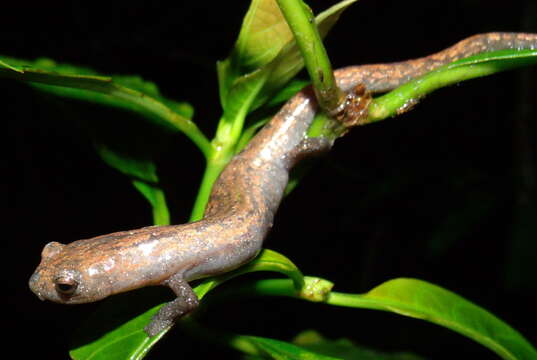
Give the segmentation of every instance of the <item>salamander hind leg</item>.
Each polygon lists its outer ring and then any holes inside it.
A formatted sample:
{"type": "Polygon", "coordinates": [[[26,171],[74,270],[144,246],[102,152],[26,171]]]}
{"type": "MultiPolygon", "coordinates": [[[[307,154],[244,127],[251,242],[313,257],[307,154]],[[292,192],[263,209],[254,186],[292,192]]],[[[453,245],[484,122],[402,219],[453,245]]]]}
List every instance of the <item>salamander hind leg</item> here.
{"type": "Polygon", "coordinates": [[[197,296],[193,291],[189,284],[183,279],[181,274],[176,274],[164,282],[164,284],[170,287],[178,297],[176,299],[164,305],[152,318],[150,323],[143,330],[150,336],[154,336],[166,329],[171,327],[179,318],[197,308],[199,302],[197,296]]]}

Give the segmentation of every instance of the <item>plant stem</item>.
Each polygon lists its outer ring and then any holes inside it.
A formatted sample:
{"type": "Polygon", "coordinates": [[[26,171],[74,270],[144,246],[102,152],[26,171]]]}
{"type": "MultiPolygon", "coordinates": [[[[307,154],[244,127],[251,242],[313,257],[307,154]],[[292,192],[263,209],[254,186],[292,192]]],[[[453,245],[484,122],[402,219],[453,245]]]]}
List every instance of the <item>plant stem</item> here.
{"type": "Polygon", "coordinates": [[[153,205],[152,203],[153,224],[161,226],[170,224],[170,218],[169,211],[167,206],[164,192],[159,189],[155,191],[155,199],[153,205]]]}
{"type": "Polygon", "coordinates": [[[193,207],[189,221],[196,221],[202,219],[210,194],[213,184],[229,161],[232,155],[230,151],[222,150],[218,151],[214,151],[207,161],[206,166],[199,190],[193,207]]]}
{"type": "Polygon", "coordinates": [[[342,135],[345,131],[345,127],[341,125],[341,123],[333,119],[327,115],[323,113],[318,113],[315,117],[307,132],[307,137],[316,137],[323,136],[329,139],[335,140],[342,135]]]}
{"type": "Polygon", "coordinates": [[[312,81],[317,99],[321,108],[329,114],[334,113],[339,108],[345,97],[344,93],[337,86],[330,62],[318,31],[312,11],[302,0],[277,0],[279,6],[294,35],[304,60],[307,71],[312,81]]]}
{"type": "Polygon", "coordinates": [[[379,121],[397,115],[410,109],[422,98],[426,95],[440,88],[448,86],[463,81],[493,74],[502,71],[508,70],[522,66],[532,65],[537,63],[537,50],[525,49],[514,52],[513,50],[503,50],[487,53],[479,54],[444,66],[421,77],[415,79],[382,96],[373,99],[369,108],[369,113],[368,118],[363,124],[379,121]]]}

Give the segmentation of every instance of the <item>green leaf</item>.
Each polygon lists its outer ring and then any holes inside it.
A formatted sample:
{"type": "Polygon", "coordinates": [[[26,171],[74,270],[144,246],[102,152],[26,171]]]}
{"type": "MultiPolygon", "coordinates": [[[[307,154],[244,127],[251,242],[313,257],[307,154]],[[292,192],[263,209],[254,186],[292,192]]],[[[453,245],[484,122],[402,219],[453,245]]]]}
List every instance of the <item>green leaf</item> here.
{"type": "Polygon", "coordinates": [[[339,359],[337,358],[320,354],[286,342],[267,338],[251,336],[240,336],[240,341],[248,344],[256,350],[258,356],[263,358],[283,360],[304,360],[308,359],[331,360],[339,359]]]}
{"type": "Polygon", "coordinates": [[[247,73],[257,69],[267,64],[275,58],[283,46],[292,40],[293,36],[284,18],[276,1],[272,0],[252,0],[249,8],[244,18],[238,38],[233,51],[232,58],[237,67],[241,68],[241,73],[247,73]]]}
{"type": "MultiPolygon", "coordinates": [[[[447,328],[464,335],[490,349],[504,359],[537,359],[537,351],[521,334],[504,322],[489,312],[454,293],[435,285],[418,279],[398,278],[386,282],[363,294],[349,294],[333,292],[327,286],[323,302],[330,305],[369,309],[386,311],[409,317],[425,320],[447,328]]],[[[292,282],[288,279],[259,280],[252,284],[243,287],[234,295],[281,296],[310,299],[295,291],[292,282]]],[[[311,277],[305,277],[306,288],[316,282],[323,283],[323,279],[311,277]]]]}
{"type": "MultiPolygon", "coordinates": [[[[291,59],[286,57],[299,51],[294,41],[293,35],[275,0],[252,0],[250,7],[243,21],[239,36],[231,55],[228,59],[232,70],[228,75],[232,76],[232,81],[238,77],[261,68],[271,63],[278,57],[282,63],[286,63],[291,59]],[[282,56],[282,49],[287,48],[286,52],[282,56]]],[[[357,0],[346,0],[334,5],[317,16],[316,21],[320,34],[324,37],[335,24],[344,10],[357,0]]]]}
{"type": "Polygon", "coordinates": [[[244,149],[249,142],[256,134],[258,130],[262,128],[265,124],[271,120],[273,116],[267,116],[256,122],[252,124],[242,132],[241,136],[236,146],[236,153],[238,153],[244,149]]]}
{"type": "MultiPolygon", "coordinates": [[[[155,306],[131,319],[127,317],[117,315],[116,312],[121,312],[121,309],[114,309],[114,307],[122,307],[116,297],[120,299],[128,294],[124,294],[110,298],[106,305],[94,316],[91,321],[79,329],[76,348],[70,353],[83,354],[93,353],[104,354],[109,351],[120,352],[127,354],[146,354],[167,331],[161,333],[153,338],[149,339],[143,330],[151,318],[162,305],[155,306]],[[94,335],[98,333],[94,329],[102,329],[104,324],[108,323],[110,318],[122,318],[112,329],[108,329],[106,334],[101,337],[94,335]]],[[[293,280],[292,291],[296,294],[301,288],[304,297],[308,297],[313,301],[321,297],[324,299],[331,286],[330,282],[308,281],[304,287],[304,279],[297,267],[286,257],[276,252],[265,249],[250,263],[234,271],[212,278],[203,279],[194,289],[200,301],[210,291],[219,285],[237,276],[251,272],[264,271],[273,271],[281,273],[293,280]]],[[[86,357],[76,357],[77,359],[90,359],[86,357]]],[[[133,357],[133,359],[140,359],[143,357],[133,357]]]]}
{"type": "MultiPolygon", "coordinates": [[[[166,203],[164,193],[159,184],[159,180],[156,171],[156,167],[153,161],[145,156],[138,156],[115,150],[102,143],[96,143],[95,146],[98,153],[107,164],[128,176],[131,180],[134,186],[146,199],[151,204],[153,215],[153,225],[170,225],[170,220],[169,212],[166,203]]],[[[146,147],[147,142],[135,142],[139,145],[138,149],[142,149],[146,147]]]]}
{"type": "Polygon", "coordinates": [[[504,322],[489,312],[454,293],[432,284],[416,279],[400,278],[385,282],[363,295],[331,292],[326,303],[330,304],[349,307],[373,309],[392,312],[402,315],[428,321],[450,329],[468,337],[490,349],[504,359],[537,359],[537,351],[523,336],[504,322]]]}
{"type": "Polygon", "coordinates": [[[384,95],[374,99],[369,108],[369,117],[366,123],[378,121],[397,114],[408,109],[424,96],[440,88],[454,84],[462,81],[489,75],[502,71],[513,69],[519,67],[537,64],[537,50],[518,49],[510,49],[483,53],[453,62],[427,74],[419,78],[415,79],[384,95]]]}
{"type": "MultiPolygon", "coordinates": [[[[274,1],[254,0],[246,16],[239,36],[239,40],[230,57],[217,64],[221,103],[224,110],[224,121],[231,124],[226,126],[232,129],[221,132],[230,133],[233,139],[237,139],[242,130],[245,116],[265,103],[276,92],[301,70],[304,64],[298,48],[291,35],[286,23],[283,27],[280,11],[274,1]],[[266,37],[265,31],[270,35],[266,37]]],[[[316,19],[320,34],[323,38],[335,23],[343,11],[356,0],[345,0],[318,15],[316,19]]]]}
{"type": "Polygon", "coordinates": [[[252,108],[253,103],[269,77],[269,72],[260,70],[256,70],[237,79],[229,91],[224,106],[224,113],[223,118],[220,122],[216,134],[215,141],[217,145],[233,143],[237,141],[242,131],[244,121],[248,113],[252,108]]]}
{"type": "Polygon", "coordinates": [[[297,93],[311,83],[308,81],[297,79],[293,79],[282,88],[281,88],[274,94],[270,98],[265,105],[268,108],[273,107],[277,107],[286,102],[297,93]]]}
{"type": "Polygon", "coordinates": [[[295,291],[301,291],[309,288],[305,284],[303,275],[294,263],[293,263],[285,256],[269,249],[263,249],[257,257],[249,263],[233,271],[216,277],[205,279],[195,288],[196,294],[201,298],[209,291],[213,289],[217,286],[227,281],[240,275],[255,272],[263,271],[278,272],[288,277],[293,281],[295,291]]]}
{"type": "Polygon", "coordinates": [[[154,160],[157,156],[169,142],[170,133],[143,120],[136,116],[112,109],[105,110],[95,109],[85,104],[77,104],[73,107],[71,102],[64,102],[62,107],[63,111],[68,111],[67,117],[81,126],[92,140],[95,148],[100,157],[110,166],[127,176],[134,186],[149,202],[152,208],[154,225],[168,225],[170,220],[164,194],[159,183],[154,160]],[[109,116],[102,116],[102,112],[109,116]]]}
{"type": "MultiPolygon", "coordinates": [[[[166,333],[164,332],[152,338],[148,338],[143,329],[147,322],[145,317],[137,317],[132,314],[143,310],[142,305],[148,302],[149,298],[139,300],[144,295],[137,293],[137,299],[130,298],[130,294],[122,294],[106,299],[104,304],[76,331],[74,338],[74,343],[70,352],[71,358],[76,360],[125,359],[136,360],[143,359],[152,346],[166,333]],[[133,309],[134,303],[137,309],[133,309]],[[123,325],[117,327],[118,323],[123,325]],[[130,306],[125,306],[126,302],[130,306]]],[[[147,312],[147,316],[152,317],[159,308],[155,307],[147,312]]]]}
{"type": "Polygon", "coordinates": [[[172,131],[181,131],[195,143],[206,156],[211,152],[210,143],[197,127],[190,119],[193,113],[191,106],[185,103],[180,103],[163,98],[154,84],[147,82],[136,76],[101,76],[91,69],[64,64],[58,64],[52,60],[43,58],[31,61],[0,57],[0,76],[29,82],[40,90],[52,93],[56,95],[124,109],[135,112],[143,116],[156,124],[172,131]]]}
{"type": "MultiPolygon", "coordinates": [[[[264,66],[265,71],[270,71],[270,75],[262,91],[256,100],[253,105],[253,109],[257,108],[265,103],[277,91],[297,74],[304,66],[304,61],[296,42],[293,40],[284,45],[277,56],[269,63],[264,66]]],[[[344,10],[358,0],[346,0],[338,3],[317,15],[315,19],[321,38],[324,38],[339,19],[344,10]]]]}
{"type": "MultiPolygon", "coordinates": [[[[133,111],[150,119],[153,123],[175,131],[183,129],[180,124],[187,126],[193,113],[192,107],[185,103],[180,103],[165,99],[160,94],[156,85],[137,76],[123,76],[105,77],[97,75],[92,69],[64,64],[58,64],[49,59],[39,59],[33,62],[11,59],[6,59],[12,64],[8,69],[6,61],[1,63],[5,69],[0,68],[0,75],[6,74],[21,80],[41,82],[29,84],[40,90],[61,96],[133,111]],[[164,118],[157,113],[151,110],[165,110],[164,118]]],[[[144,124],[134,117],[131,121],[123,121],[124,117],[113,113],[109,118],[96,118],[85,122],[86,130],[93,139],[97,152],[106,163],[129,177],[135,188],[151,203],[153,215],[153,223],[157,225],[169,225],[169,213],[166,205],[164,193],[160,187],[153,158],[161,147],[168,134],[149,124],[144,124]],[[111,117],[115,121],[108,121],[111,117]]],[[[81,117],[74,112],[72,118],[81,117]]]]}
{"type": "Polygon", "coordinates": [[[274,59],[285,45],[292,41],[293,36],[287,24],[280,11],[276,1],[272,0],[252,0],[249,8],[244,18],[238,38],[230,56],[225,60],[217,63],[217,69],[219,77],[220,92],[222,107],[226,108],[228,93],[234,82],[242,76],[246,75],[259,69],[274,59]]]}
{"type": "Polygon", "coordinates": [[[15,66],[8,64],[1,60],[0,61],[0,67],[3,67],[10,70],[20,73],[24,73],[24,71],[17,66],[15,66]]]}
{"type": "Polygon", "coordinates": [[[339,359],[381,360],[419,360],[423,358],[414,354],[404,352],[390,353],[386,353],[373,350],[363,346],[356,345],[350,340],[345,338],[334,340],[327,339],[317,332],[312,330],[308,330],[302,332],[295,337],[293,343],[301,347],[315,352],[321,354],[335,357],[339,359]]]}

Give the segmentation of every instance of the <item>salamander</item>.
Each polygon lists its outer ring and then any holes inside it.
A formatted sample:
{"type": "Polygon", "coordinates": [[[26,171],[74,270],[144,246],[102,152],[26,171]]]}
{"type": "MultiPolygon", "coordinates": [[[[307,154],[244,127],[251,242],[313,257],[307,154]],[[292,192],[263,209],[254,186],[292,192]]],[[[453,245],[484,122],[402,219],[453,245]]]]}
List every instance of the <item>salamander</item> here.
{"type": "MultiPolygon", "coordinates": [[[[152,336],[169,327],[180,317],[196,308],[198,300],[189,283],[193,280],[230,271],[252,260],[258,253],[273,222],[274,216],[282,199],[291,168],[302,159],[330,149],[334,142],[324,137],[308,138],[306,132],[316,114],[318,106],[311,87],[306,87],[289,100],[277,114],[258,132],[245,149],[230,161],[214,184],[203,220],[186,224],[143,228],[104,235],[65,244],[50,242],[43,248],[41,262],[29,281],[30,288],[40,299],[69,304],[93,302],[115,294],[146,286],[161,285],[170,287],[176,295],[176,299],[164,305],[145,328],[146,333],[152,336]]],[[[464,57],[487,51],[515,48],[537,48],[537,34],[509,33],[487,33],[473,36],[435,54],[421,58],[395,63],[352,66],[336,70],[334,74],[338,85],[344,92],[351,93],[355,87],[361,84],[371,93],[385,92],[438,67],[464,57]]]]}

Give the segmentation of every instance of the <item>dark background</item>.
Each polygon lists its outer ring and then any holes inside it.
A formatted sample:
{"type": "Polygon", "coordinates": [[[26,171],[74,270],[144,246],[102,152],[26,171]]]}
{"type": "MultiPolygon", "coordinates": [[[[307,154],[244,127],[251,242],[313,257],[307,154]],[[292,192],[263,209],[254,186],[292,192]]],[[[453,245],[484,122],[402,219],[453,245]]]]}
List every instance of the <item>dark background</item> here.
{"type": "MultiPolygon", "coordinates": [[[[305,273],[334,280],[338,291],[360,293],[394,277],[415,277],[441,285],[492,311],[536,343],[535,306],[537,299],[535,276],[535,152],[535,68],[504,73],[438,91],[405,116],[354,130],[334,147],[283,203],[266,246],[289,256],[305,273]]],[[[17,350],[25,358],[66,358],[71,333],[98,307],[94,304],[71,307],[41,302],[27,289],[27,280],[37,265],[43,245],[51,241],[67,242],[110,232],[150,225],[150,208],[125,177],[100,161],[79,122],[129,116],[114,111],[67,101],[34,91],[25,85],[2,79],[0,83],[0,117],[7,126],[2,139],[7,149],[7,210],[4,217],[4,284],[6,345],[24,338],[17,350]]],[[[164,96],[192,103],[196,112],[194,120],[210,137],[220,113],[214,62],[228,55],[249,2],[177,2],[174,6],[142,1],[108,2],[106,9],[92,3],[77,1],[28,4],[6,2],[0,11],[0,54],[28,59],[44,56],[63,62],[91,67],[105,74],[137,74],[158,84],[164,96]]],[[[402,60],[435,52],[473,34],[494,31],[535,31],[535,0],[503,2],[465,1],[382,1],[362,0],[347,11],[325,42],[334,66],[402,60]]],[[[272,298],[235,301],[213,307],[205,320],[211,326],[235,332],[288,340],[304,329],[314,328],[330,338],[348,337],[359,344],[386,351],[411,351],[436,360],[464,356],[483,359],[496,358],[488,350],[457,334],[431,324],[381,312],[337,308],[272,298]]],[[[177,135],[157,161],[175,224],[187,220],[203,167],[201,156],[188,140],[177,135]]],[[[186,358],[202,354],[223,358],[239,356],[235,352],[191,339],[176,329],[163,341],[148,358],[186,358]]],[[[310,1],[316,12],[334,2],[310,1]]]]}

